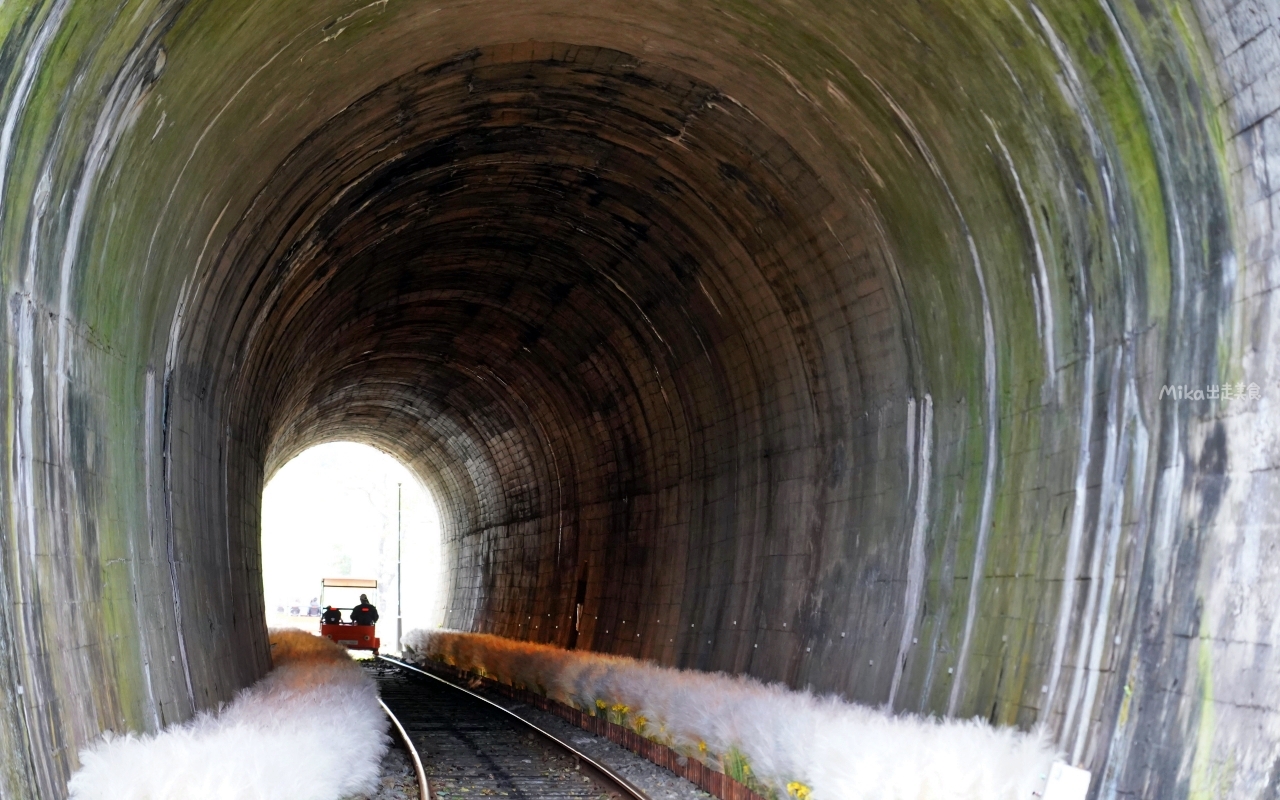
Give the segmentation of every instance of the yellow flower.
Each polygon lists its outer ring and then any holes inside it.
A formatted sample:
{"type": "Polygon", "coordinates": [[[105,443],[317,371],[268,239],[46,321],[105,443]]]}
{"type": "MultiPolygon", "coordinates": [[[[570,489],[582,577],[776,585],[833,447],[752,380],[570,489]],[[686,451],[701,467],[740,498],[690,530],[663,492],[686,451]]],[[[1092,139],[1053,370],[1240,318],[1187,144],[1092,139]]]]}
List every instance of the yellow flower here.
{"type": "Polygon", "coordinates": [[[607,703],[603,700],[597,699],[595,702],[596,707],[601,710],[605,710],[607,707],[607,703]]]}
{"type": "Polygon", "coordinates": [[[698,749],[701,754],[706,755],[708,748],[705,742],[700,740],[698,743],[698,749]]]}
{"type": "Polygon", "coordinates": [[[788,795],[799,800],[808,800],[811,794],[811,789],[806,785],[797,781],[793,781],[788,783],[786,787],[788,795]]]}
{"type": "Polygon", "coordinates": [[[627,714],[630,710],[628,706],[621,704],[614,704],[611,709],[613,711],[622,714],[627,714]]]}

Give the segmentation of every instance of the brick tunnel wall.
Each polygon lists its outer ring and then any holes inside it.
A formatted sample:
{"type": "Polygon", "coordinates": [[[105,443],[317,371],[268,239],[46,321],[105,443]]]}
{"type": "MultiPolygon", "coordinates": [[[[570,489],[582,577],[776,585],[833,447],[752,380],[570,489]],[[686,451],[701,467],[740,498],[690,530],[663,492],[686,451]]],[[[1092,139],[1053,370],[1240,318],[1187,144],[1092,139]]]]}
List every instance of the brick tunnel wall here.
{"type": "Polygon", "coordinates": [[[7,374],[0,589],[0,797],[61,797],[79,747],[105,730],[154,730],[224,701],[268,669],[257,536],[263,479],[309,445],[342,438],[375,444],[407,462],[438,499],[444,524],[447,625],[779,681],[893,709],[1049,727],[1069,760],[1094,770],[1094,796],[1266,798],[1280,780],[1272,565],[1277,335],[1271,328],[1271,193],[1276,9],[1265,3],[1103,2],[794,3],[534,2],[523,3],[145,2],[128,7],[58,1],[0,7],[0,193],[7,374]]]}

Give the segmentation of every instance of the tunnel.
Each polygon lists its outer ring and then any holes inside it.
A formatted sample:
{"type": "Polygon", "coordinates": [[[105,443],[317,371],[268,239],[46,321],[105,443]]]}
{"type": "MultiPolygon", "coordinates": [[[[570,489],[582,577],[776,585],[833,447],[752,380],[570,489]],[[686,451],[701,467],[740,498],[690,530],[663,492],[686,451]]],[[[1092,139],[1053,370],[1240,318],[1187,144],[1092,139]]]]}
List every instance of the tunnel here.
{"type": "Polygon", "coordinates": [[[262,593],[259,510],[264,481],[299,452],[331,440],[369,443],[406,463],[440,505],[444,623],[447,627],[756,678],[888,710],[1047,730],[1068,761],[1093,772],[1092,798],[1280,797],[1277,475],[1280,332],[1273,324],[1280,44],[1271,0],[603,0],[439,1],[34,0],[0,6],[0,241],[5,299],[4,475],[0,482],[0,798],[63,797],[81,748],[105,732],[156,731],[228,700],[270,668],[262,593]]]}

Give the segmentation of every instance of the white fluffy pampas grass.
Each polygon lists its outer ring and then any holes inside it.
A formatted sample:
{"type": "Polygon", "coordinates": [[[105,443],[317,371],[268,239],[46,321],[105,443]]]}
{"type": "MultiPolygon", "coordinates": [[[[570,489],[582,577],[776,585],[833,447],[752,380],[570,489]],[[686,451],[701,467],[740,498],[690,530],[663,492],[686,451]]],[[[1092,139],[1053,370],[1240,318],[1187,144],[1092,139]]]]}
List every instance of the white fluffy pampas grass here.
{"type": "Polygon", "coordinates": [[[414,657],[438,660],[609,718],[737,777],[767,795],[833,800],[1032,800],[1042,792],[1055,752],[1043,734],[992,727],[982,722],[901,716],[744,677],[667,668],[629,658],[554,648],[487,635],[418,629],[404,638],[414,657]]]}
{"type": "Polygon", "coordinates": [[[274,669],[217,713],[205,712],[188,722],[153,735],[110,736],[80,753],[81,766],[68,783],[70,800],[331,800],[376,788],[382,757],[387,747],[386,720],[377,701],[377,688],[341,646],[303,631],[272,630],[270,636],[274,669]]]}

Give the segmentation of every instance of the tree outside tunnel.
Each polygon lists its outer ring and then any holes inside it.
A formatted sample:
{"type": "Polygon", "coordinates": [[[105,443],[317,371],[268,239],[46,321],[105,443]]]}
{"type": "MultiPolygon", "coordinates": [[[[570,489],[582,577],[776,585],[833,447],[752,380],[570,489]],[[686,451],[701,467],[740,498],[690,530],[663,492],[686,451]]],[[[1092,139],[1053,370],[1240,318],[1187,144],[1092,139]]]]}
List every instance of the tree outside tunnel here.
{"type": "Polygon", "coordinates": [[[318,630],[318,617],[307,616],[309,600],[319,597],[322,577],[374,578],[379,582],[377,593],[368,593],[380,612],[379,631],[388,652],[395,649],[397,606],[403,609],[403,630],[438,626],[442,620],[439,587],[442,572],[439,521],[433,501],[415,476],[395,458],[372,447],[349,441],[313,446],[281,467],[270,479],[263,491],[262,514],[263,593],[268,625],[318,630]]]}

